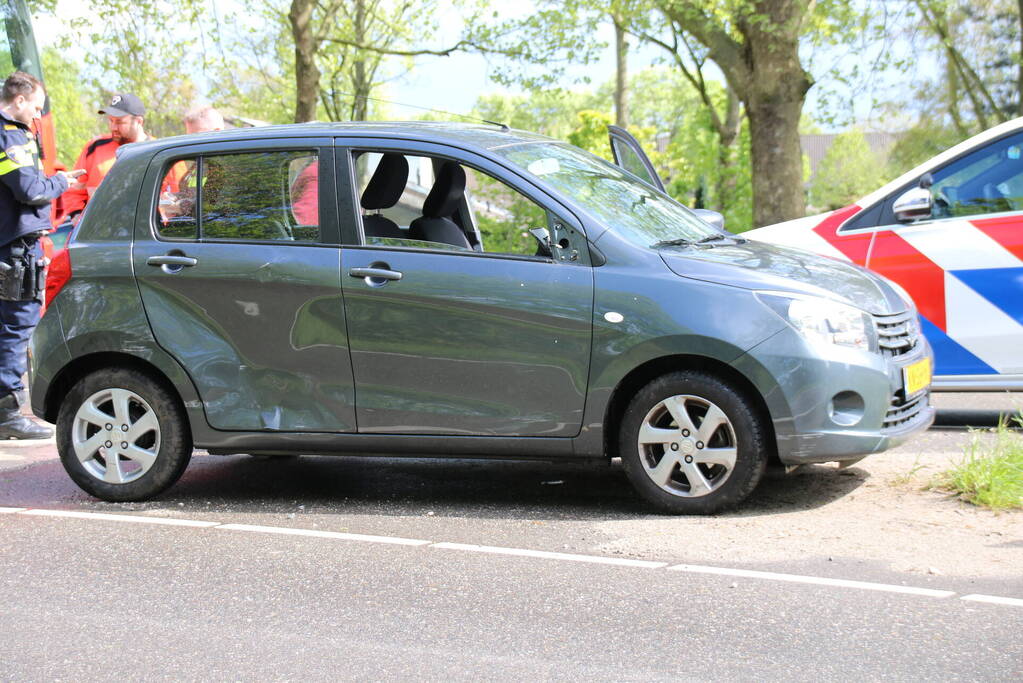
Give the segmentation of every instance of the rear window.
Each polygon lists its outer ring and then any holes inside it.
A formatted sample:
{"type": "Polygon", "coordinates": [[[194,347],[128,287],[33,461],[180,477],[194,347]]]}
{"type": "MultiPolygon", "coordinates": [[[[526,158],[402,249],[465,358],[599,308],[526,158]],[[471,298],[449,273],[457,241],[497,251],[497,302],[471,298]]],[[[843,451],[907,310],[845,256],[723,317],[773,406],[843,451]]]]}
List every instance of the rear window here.
{"type": "Polygon", "coordinates": [[[264,151],[248,153],[204,156],[176,161],[169,165],[162,180],[159,199],[154,210],[158,235],[166,239],[187,239],[209,241],[282,241],[315,242],[320,240],[318,156],[315,151],[264,151]]]}

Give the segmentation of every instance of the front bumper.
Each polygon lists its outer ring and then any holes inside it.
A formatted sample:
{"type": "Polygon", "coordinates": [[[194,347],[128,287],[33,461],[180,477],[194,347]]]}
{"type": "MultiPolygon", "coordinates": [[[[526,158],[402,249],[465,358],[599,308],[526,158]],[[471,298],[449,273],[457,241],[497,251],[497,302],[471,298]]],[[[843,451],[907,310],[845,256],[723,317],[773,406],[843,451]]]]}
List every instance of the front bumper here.
{"type": "Polygon", "coordinates": [[[843,348],[810,344],[794,330],[788,328],[749,351],[737,366],[748,377],[756,377],[759,389],[767,402],[776,436],[779,460],[786,465],[850,461],[894,447],[925,430],[933,423],[936,410],[930,405],[930,388],[906,397],[902,369],[925,358],[934,358],[922,335],[911,352],[895,357],[843,348]]]}

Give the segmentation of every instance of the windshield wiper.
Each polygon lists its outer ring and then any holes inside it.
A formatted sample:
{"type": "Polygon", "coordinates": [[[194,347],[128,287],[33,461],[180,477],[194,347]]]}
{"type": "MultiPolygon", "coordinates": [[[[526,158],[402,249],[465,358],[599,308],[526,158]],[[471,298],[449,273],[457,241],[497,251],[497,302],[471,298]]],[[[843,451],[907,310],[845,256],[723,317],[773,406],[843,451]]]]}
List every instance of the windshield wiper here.
{"type": "Polygon", "coordinates": [[[732,239],[731,235],[717,234],[713,234],[704,237],[697,241],[697,244],[703,244],[716,241],[727,239],[732,239]]]}
{"type": "Polygon", "coordinates": [[[694,244],[694,241],[684,238],[676,238],[678,239],[664,240],[660,241],[653,244],[652,247],[677,246],[690,246],[694,244]]]}

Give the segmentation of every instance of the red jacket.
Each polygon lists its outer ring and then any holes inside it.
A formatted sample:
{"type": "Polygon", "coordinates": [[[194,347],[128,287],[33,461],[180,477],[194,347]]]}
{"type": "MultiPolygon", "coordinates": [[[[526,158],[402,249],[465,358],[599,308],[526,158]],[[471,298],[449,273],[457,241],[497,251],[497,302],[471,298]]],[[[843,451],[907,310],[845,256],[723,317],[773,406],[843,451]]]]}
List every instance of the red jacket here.
{"type": "Polygon", "coordinates": [[[64,210],[65,214],[71,214],[82,211],[92,195],[116,160],[116,150],[121,144],[109,136],[101,136],[93,139],[86,143],[73,169],[83,169],[87,172],[77,180],[85,184],[84,188],[72,188],[66,191],[63,196],[64,210]]]}

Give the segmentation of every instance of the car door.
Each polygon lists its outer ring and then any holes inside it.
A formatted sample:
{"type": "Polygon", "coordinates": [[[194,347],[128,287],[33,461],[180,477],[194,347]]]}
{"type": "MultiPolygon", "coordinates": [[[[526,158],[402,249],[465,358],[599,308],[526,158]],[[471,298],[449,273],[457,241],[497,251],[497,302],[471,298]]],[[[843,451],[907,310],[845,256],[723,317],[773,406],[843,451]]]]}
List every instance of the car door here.
{"type": "Polygon", "coordinates": [[[936,376],[1023,375],[1023,281],[1023,136],[1018,132],[990,142],[933,170],[932,214],[925,219],[901,224],[896,221],[892,207],[905,188],[884,199],[866,266],[904,286],[919,307],[924,332],[934,348],[936,376]]]}
{"type": "Polygon", "coordinates": [[[332,139],[302,139],[243,143],[228,149],[215,145],[171,149],[155,157],[147,173],[149,211],[139,211],[133,255],[134,271],[153,333],[158,343],[182,364],[197,388],[210,425],[219,430],[246,430],[340,432],[355,431],[354,392],[340,289],[340,253],[334,196],[332,139]]]}
{"type": "Polygon", "coordinates": [[[665,189],[663,183],[649,158],[636,138],[621,127],[609,125],[608,129],[610,145],[615,163],[663,193],[665,189]]]}
{"type": "Polygon", "coordinates": [[[359,432],[384,433],[570,437],[581,431],[589,367],[593,306],[593,279],[582,230],[572,214],[518,180],[504,185],[500,167],[482,157],[436,145],[338,140],[339,178],[343,219],[342,281],[357,399],[359,432]],[[467,174],[468,189],[454,185],[451,163],[467,174]],[[527,231],[532,227],[540,228],[547,250],[527,231]],[[393,196],[385,197],[376,190],[392,186],[393,196]],[[448,205],[438,210],[438,197],[448,205]],[[406,161],[392,164],[398,154],[406,161]]]}

